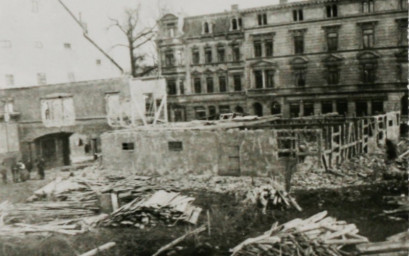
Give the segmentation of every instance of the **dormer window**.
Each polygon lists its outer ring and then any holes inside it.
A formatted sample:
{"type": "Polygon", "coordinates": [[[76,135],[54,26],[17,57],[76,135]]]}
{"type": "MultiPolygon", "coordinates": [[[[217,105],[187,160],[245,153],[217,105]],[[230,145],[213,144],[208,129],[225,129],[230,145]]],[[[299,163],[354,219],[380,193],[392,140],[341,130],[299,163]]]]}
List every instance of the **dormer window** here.
{"type": "Polygon", "coordinates": [[[303,10],[301,9],[297,9],[299,10],[293,10],[293,21],[303,21],[303,10]]]}
{"type": "Polygon", "coordinates": [[[240,18],[233,18],[231,22],[232,28],[231,30],[235,31],[236,30],[240,30],[242,27],[242,19],[240,18]]]}
{"type": "Polygon", "coordinates": [[[331,18],[339,16],[338,15],[338,9],[336,4],[332,5],[330,5],[326,6],[326,14],[327,18],[331,18]]]}
{"type": "Polygon", "coordinates": [[[174,66],[175,62],[174,64],[174,55],[173,50],[167,50],[165,53],[165,66],[170,67],[174,66]]]}
{"type": "Polygon", "coordinates": [[[172,37],[176,36],[175,35],[175,31],[176,25],[175,23],[168,23],[167,25],[166,23],[167,36],[172,37]]]}
{"type": "Polygon", "coordinates": [[[265,13],[261,14],[258,14],[257,16],[258,20],[258,24],[259,26],[266,25],[267,25],[267,14],[265,13]]]}

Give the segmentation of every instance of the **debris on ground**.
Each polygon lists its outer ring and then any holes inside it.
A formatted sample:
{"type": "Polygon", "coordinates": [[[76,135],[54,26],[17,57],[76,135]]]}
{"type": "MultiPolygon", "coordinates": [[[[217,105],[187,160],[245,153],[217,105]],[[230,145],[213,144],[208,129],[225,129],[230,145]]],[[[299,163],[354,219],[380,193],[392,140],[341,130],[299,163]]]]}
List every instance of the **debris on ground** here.
{"type": "Polygon", "coordinates": [[[389,205],[398,206],[396,209],[390,210],[384,210],[382,214],[379,215],[383,216],[387,216],[389,219],[394,220],[403,221],[407,221],[409,214],[409,197],[406,195],[402,195],[400,196],[385,196],[384,198],[389,205]]]}
{"type": "Polygon", "coordinates": [[[341,248],[346,245],[365,243],[368,242],[368,238],[358,235],[359,229],[353,224],[349,224],[344,221],[339,221],[332,217],[326,217],[328,212],[324,211],[308,218],[304,220],[298,218],[281,225],[275,223],[272,228],[260,236],[253,238],[249,238],[231,250],[232,255],[280,255],[287,256],[298,255],[320,255],[324,256],[331,255],[343,255],[341,248]]]}
{"type": "Polygon", "coordinates": [[[142,229],[147,226],[156,226],[159,221],[169,225],[173,225],[180,221],[189,223],[196,224],[199,216],[202,209],[198,207],[193,206],[192,203],[196,198],[181,195],[178,193],[161,190],[156,192],[152,195],[143,199],[138,198],[129,203],[124,205],[115,211],[105,220],[101,222],[101,226],[134,226],[142,229]]]}
{"type": "Polygon", "coordinates": [[[266,214],[267,209],[280,209],[293,207],[297,209],[298,211],[302,211],[302,208],[298,204],[294,198],[286,192],[284,188],[277,183],[272,180],[270,185],[265,185],[261,186],[249,191],[248,192],[244,201],[245,203],[248,202],[261,206],[263,214],[266,214]]]}
{"type": "Polygon", "coordinates": [[[109,249],[115,246],[117,244],[114,242],[109,242],[107,243],[85,253],[78,256],[92,256],[97,255],[101,252],[109,249]]]}
{"type": "Polygon", "coordinates": [[[382,242],[368,243],[357,245],[357,251],[360,253],[357,255],[400,255],[404,256],[409,255],[409,231],[405,231],[391,236],[386,239],[386,241],[382,242]]]}

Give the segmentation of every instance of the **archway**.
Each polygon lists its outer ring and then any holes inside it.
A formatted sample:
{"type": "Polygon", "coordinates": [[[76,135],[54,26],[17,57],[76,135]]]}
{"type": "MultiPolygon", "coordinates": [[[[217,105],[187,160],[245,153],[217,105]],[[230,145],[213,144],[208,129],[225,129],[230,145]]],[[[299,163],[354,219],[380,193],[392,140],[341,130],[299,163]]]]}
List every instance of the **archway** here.
{"type": "Polygon", "coordinates": [[[45,161],[47,168],[61,166],[66,165],[70,165],[71,161],[70,160],[70,145],[69,138],[73,133],[69,133],[62,132],[60,133],[46,134],[46,135],[39,137],[34,140],[36,152],[36,157],[38,158],[42,157],[45,161]]]}
{"type": "Polygon", "coordinates": [[[272,115],[281,114],[281,105],[277,102],[273,102],[271,105],[271,113],[272,115]]]}
{"type": "Polygon", "coordinates": [[[254,114],[260,117],[261,116],[263,116],[263,107],[259,102],[258,104],[257,102],[253,104],[253,110],[254,114]]]}

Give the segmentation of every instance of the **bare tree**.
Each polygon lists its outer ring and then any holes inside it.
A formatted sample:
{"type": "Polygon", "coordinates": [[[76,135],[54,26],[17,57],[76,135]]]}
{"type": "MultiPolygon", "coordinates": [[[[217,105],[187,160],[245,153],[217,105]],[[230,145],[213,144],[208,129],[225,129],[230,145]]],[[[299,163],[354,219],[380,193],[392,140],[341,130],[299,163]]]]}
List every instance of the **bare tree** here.
{"type": "Polygon", "coordinates": [[[110,28],[114,27],[118,29],[126,36],[127,40],[127,44],[117,44],[111,47],[114,48],[119,46],[128,48],[129,50],[131,74],[134,78],[138,76],[137,72],[138,64],[145,59],[146,54],[142,51],[136,52],[144,45],[154,39],[155,33],[156,24],[152,26],[143,26],[140,22],[140,5],[136,8],[129,8],[125,9],[125,18],[121,21],[117,19],[110,18],[111,22],[110,28]]]}

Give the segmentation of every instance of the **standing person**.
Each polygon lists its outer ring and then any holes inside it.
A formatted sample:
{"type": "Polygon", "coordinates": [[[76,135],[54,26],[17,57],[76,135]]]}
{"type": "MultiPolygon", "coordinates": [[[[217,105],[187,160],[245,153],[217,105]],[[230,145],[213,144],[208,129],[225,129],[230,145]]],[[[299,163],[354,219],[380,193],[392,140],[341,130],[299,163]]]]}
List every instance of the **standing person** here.
{"type": "Polygon", "coordinates": [[[45,165],[44,160],[45,159],[41,158],[37,160],[37,166],[38,174],[40,178],[40,179],[44,179],[45,177],[45,170],[44,172],[45,165]]]}
{"type": "Polygon", "coordinates": [[[33,170],[33,165],[31,159],[28,159],[28,160],[25,165],[26,167],[27,172],[28,170],[28,179],[30,179],[32,168],[33,170]]]}
{"type": "Polygon", "coordinates": [[[0,172],[2,176],[3,183],[6,184],[7,184],[7,169],[4,162],[2,162],[0,168],[0,172]]]}
{"type": "Polygon", "coordinates": [[[12,166],[12,178],[14,183],[18,183],[19,181],[19,169],[17,165],[17,163],[14,163],[12,166]]]}
{"type": "Polygon", "coordinates": [[[28,180],[28,175],[29,177],[28,170],[27,172],[26,167],[24,163],[20,160],[17,164],[19,172],[20,181],[22,182],[26,182],[24,181],[28,180]]]}

